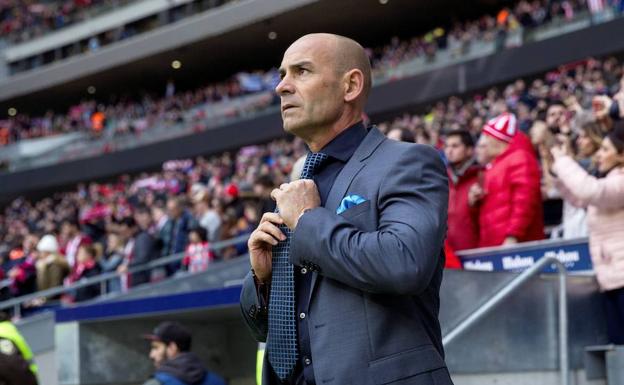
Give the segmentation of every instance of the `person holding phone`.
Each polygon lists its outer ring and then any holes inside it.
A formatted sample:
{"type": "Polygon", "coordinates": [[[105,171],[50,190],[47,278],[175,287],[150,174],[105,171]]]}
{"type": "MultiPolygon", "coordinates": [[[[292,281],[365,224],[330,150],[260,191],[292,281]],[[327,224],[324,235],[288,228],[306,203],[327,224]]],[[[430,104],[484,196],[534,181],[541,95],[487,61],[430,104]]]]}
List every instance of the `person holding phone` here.
{"type": "Polygon", "coordinates": [[[604,138],[596,155],[598,173],[597,177],[590,174],[575,160],[564,146],[556,146],[551,150],[554,161],[551,172],[556,176],[556,185],[564,198],[576,206],[587,208],[587,220],[589,232],[589,246],[593,265],[597,280],[603,295],[607,321],[608,336],[611,343],[624,344],[624,121],[618,121],[612,131],[604,138]]]}

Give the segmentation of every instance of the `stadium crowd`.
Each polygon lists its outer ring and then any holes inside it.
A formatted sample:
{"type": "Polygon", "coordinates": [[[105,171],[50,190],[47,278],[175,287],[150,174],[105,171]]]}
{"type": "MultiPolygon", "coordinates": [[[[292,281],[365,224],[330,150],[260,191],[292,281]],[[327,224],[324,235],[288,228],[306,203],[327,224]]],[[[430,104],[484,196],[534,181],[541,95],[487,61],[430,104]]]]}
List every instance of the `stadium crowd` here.
{"type": "MultiPolygon", "coordinates": [[[[108,291],[121,291],[144,282],[155,281],[182,271],[198,272],[206,269],[214,259],[228,259],[246,252],[245,242],[218,249],[210,247],[215,242],[250,233],[263,213],[274,208],[269,191],[288,179],[294,164],[307,151],[301,141],[282,139],[263,145],[256,145],[210,157],[166,162],[160,172],[121,177],[114,183],[88,183],[79,185],[76,189],[33,202],[21,198],[12,202],[0,216],[0,253],[2,272],[7,277],[4,298],[18,296],[73,282],[104,272],[119,272],[120,278],[108,282],[108,291]],[[128,268],[176,253],[186,253],[182,264],[173,264],[147,272],[127,274],[128,268]]],[[[573,197],[574,185],[567,185],[565,167],[578,171],[578,179],[604,175],[604,137],[610,137],[611,151],[624,157],[622,129],[615,129],[624,112],[624,67],[616,58],[591,59],[563,66],[531,81],[519,79],[505,87],[461,98],[454,96],[434,104],[426,114],[407,114],[377,125],[389,138],[433,145],[438,148],[448,164],[451,193],[447,250],[450,256],[446,266],[458,267],[452,251],[544,238],[542,201],[559,195],[565,198],[562,226],[552,231],[552,236],[576,237],[588,234],[587,221],[593,215],[573,197]],[[577,160],[586,176],[575,169],[577,160]]],[[[79,301],[99,295],[99,286],[83,288],[61,299],[68,301],[79,301]]],[[[31,306],[41,306],[47,299],[32,300],[31,306]]],[[[620,185],[619,202],[624,201],[620,185]]]]}
{"type": "MultiPolygon", "coordinates": [[[[278,75],[276,68],[266,71],[242,72],[223,82],[207,85],[190,91],[176,92],[175,84],[171,81],[166,84],[164,95],[146,95],[139,100],[124,97],[108,104],[87,100],[70,107],[66,113],[48,112],[44,115],[36,117],[21,113],[0,121],[0,147],[20,140],[78,131],[91,133],[96,137],[103,135],[108,137],[134,133],[139,135],[158,122],[183,122],[191,125],[202,116],[184,114],[184,112],[199,106],[235,98],[252,93],[272,90],[277,83],[278,75]]],[[[434,60],[438,50],[449,49],[455,55],[461,56],[469,52],[472,44],[476,42],[497,42],[501,49],[507,45],[507,35],[521,27],[528,29],[543,25],[555,19],[569,20],[580,10],[586,9],[587,5],[584,0],[534,1],[521,0],[511,8],[504,8],[495,16],[485,15],[477,20],[455,23],[448,31],[440,26],[424,35],[405,40],[394,37],[386,46],[368,49],[375,75],[380,76],[401,64],[419,57],[425,57],[429,60],[434,60]]],[[[260,109],[266,108],[271,100],[253,107],[260,109]]],[[[238,112],[233,110],[225,112],[235,116],[238,112]]]]}
{"type": "Polygon", "coordinates": [[[128,2],[123,0],[65,0],[61,1],[15,0],[1,0],[0,5],[0,33],[2,37],[12,43],[18,43],[42,36],[46,33],[60,29],[72,24],[85,20],[94,10],[121,5],[128,2]]]}

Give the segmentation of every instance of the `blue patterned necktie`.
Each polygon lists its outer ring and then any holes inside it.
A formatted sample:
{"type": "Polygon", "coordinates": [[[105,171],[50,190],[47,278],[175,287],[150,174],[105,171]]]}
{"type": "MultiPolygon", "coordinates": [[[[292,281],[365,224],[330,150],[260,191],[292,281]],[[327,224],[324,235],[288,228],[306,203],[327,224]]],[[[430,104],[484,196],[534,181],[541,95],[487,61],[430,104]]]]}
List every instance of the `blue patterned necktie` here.
{"type": "MultiPolygon", "coordinates": [[[[267,348],[271,365],[278,377],[283,381],[289,376],[296,364],[298,357],[296,320],[295,313],[294,267],[289,260],[290,240],[293,232],[284,225],[279,228],[287,236],[286,240],[278,243],[272,250],[272,276],[269,300],[269,311],[268,316],[269,324],[267,348]]],[[[301,179],[311,179],[320,165],[327,159],[327,155],[320,153],[308,153],[301,175],[301,179]]]]}

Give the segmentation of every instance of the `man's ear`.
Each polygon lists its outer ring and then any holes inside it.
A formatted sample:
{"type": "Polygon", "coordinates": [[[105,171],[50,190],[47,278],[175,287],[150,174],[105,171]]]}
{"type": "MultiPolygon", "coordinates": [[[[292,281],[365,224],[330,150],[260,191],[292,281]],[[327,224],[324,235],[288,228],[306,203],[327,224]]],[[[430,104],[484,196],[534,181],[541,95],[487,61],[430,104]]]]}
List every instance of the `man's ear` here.
{"type": "Polygon", "coordinates": [[[344,78],[344,92],[345,90],[344,100],[347,102],[351,102],[359,98],[363,92],[364,88],[364,76],[361,70],[357,69],[353,69],[345,73],[344,78]]]}

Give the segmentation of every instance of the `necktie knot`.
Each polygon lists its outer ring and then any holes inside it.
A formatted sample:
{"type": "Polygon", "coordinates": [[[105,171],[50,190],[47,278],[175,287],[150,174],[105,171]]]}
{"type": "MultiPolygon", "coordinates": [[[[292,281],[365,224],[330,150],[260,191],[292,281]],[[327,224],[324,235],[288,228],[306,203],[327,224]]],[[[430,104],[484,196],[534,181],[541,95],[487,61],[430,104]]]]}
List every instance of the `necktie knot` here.
{"type": "Polygon", "coordinates": [[[312,152],[307,155],[301,174],[301,179],[311,179],[316,173],[319,169],[322,164],[328,159],[328,155],[323,153],[312,153],[312,152]]]}

